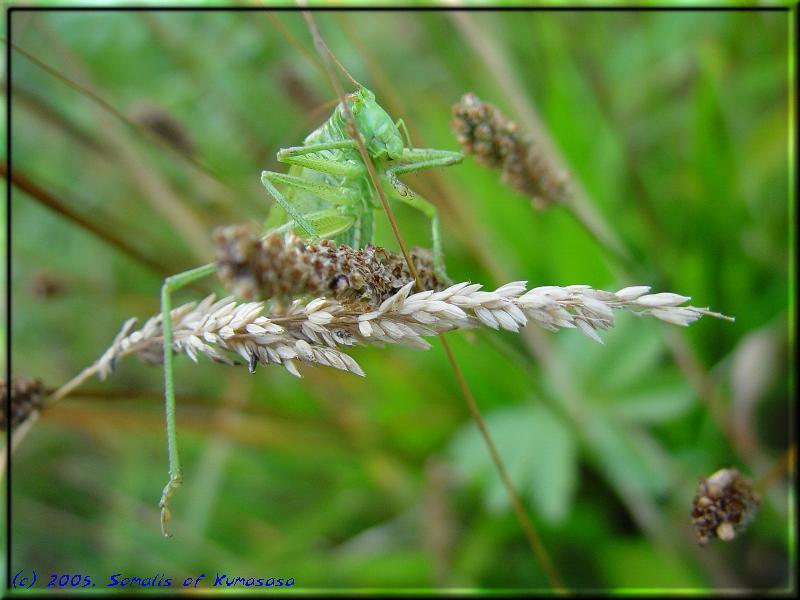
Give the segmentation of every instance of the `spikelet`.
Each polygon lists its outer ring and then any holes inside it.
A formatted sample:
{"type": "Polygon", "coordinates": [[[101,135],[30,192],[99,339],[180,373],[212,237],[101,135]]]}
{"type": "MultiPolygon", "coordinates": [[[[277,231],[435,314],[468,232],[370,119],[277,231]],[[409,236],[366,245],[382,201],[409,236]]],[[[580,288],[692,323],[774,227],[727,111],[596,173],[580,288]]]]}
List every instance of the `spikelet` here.
{"type": "MultiPolygon", "coordinates": [[[[344,303],[353,303],[368,307],[377,306],[413,279],[404,258],[383,248],[369,245],[362,250],[356,250],[347,246],[337,246],[329,240],[323,240],[318,244],[307,244],[294,235],[271,234],[262,239],[254,227],[245,224],[218,228],[213,234],[219,277],[226,289],[242,299],[267,299],[287,301],[306,296],[331,298],[344,303]]],[[[448,283],[441,280],[434,274],[430,252],[415,248],[410,255],[425,289],[440,289],[448,283]]]]}
{"type": "Polygon", "coordinates": [[[510,120],[494,105],[481,101],[474,93],[466,93],[452,109],[453,118],[451,126],[464,152],[473,155],[478,163],[491,168],[501,168],[503,181],[518,193],[528,196],[536,209],[544,209],[554,203],[566,201],[569,191],[569,178],[566,173],[556,168],[540,144],[523,138],[516,123],[510,120]]]}
{"type": "Polygon", "coordinates": [[[707,545],[714,537],[729,542],[742,532],[754,517],[760,504],[760,498],[752,482],[734,469],[720,469],[707,478],[700,478],[697,494],[693,501],[692,519],[699,545],[707,545]]]}
{"type": "Polygon", "coordinates": [[[7,428],[6,412],[5,408],[6,402],[10,402],[12,428],[17,426],[27,419],[34,412],[41,408],[44,395],[44,386],[40,380],[14,376],[11,380],[11,398],[7,397],[7,380],[1,380],[3,405],[1,420],[3,430],[7,428]]]}

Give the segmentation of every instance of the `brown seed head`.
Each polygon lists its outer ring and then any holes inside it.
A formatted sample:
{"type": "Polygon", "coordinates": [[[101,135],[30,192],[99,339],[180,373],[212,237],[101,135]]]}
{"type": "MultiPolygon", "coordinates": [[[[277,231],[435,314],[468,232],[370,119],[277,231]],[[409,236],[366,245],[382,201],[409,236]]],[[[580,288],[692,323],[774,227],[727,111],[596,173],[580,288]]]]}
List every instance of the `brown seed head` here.
{"type": "MultiPolygon", "coordinates": [[[[272,299],[287,301],[304,296],[333,298],[342,303],[354,303],[369,307],[378,305],[413,279],[403,257],[377,246],[369,245],[360,251],[343,245],[337,247],[331,240],[323,240],[317,244],[307,244],[294,235],[270,234],[262,239],[254,227],[246,225],[236,225],[217,229],[212,237],[216,246],[216,258],[220,280],[229,291],[245,299],[272,299]]],[[[430,252],[415,247],[410,254],[425,289],[443,289],[449,282],[442,281],[434,274],[430,252]]]]}
{"type": "Polygon", "coordinates": [[[1,380],[3,405],[1,420],[3,430],[7,427],[6,412],[5,408],[6,402],[10,402],[12,428],[17,426],[24,421],[35,411],[41,408],[44,395],[44,386],[40,380],[21,377],[12,377],[10,386],[11,396],[9,400],[6,380],[1,380]]]}
{"type": "Polygon", "coordinates": [[[742,532],[755,515],[760,504],[760,498],[751,481],[733,469],[721,469],[707,478],[700,478],[697,494],[693,501],[692,519],[698,541],[703,546],[715,537],[729,542],[738,534],[742,532]]]}
{"type": "Polygon", "coordinates": [[[569,193],[569,178],[566,173],[556,168],[540,144],[523,138],[516,123],[510,120],[494,105],[481,101],[474,93],[467,93],[453,106],[451,126],[463,151],[468,154],[473,154],[478,163],[491,168],[501,168],[503,181],[516,191],[530,197],[536,209],[543,209],[555,202],[564,201],[569,193]]]}

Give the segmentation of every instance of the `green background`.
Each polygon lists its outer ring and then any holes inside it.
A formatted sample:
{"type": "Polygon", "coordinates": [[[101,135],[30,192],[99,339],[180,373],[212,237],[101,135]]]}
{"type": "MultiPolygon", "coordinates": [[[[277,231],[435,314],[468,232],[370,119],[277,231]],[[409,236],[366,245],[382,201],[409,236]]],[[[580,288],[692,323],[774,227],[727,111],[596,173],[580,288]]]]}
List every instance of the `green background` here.
{"type": "MultiPolygon", "coordinates": [[[[566,583],[577,589],[776,589],[793,583],[789,492],[780,478],[767,489],[761,511],[747,532],[733,542],[697,547],[689,516],[698,478],[732,466],[757,480],[775,466],[790,444],[789,305],[789,12],[482,12],[469,14],[471,33],[445,12],[315,13],[323,34],[336,55],[394,117],[403,117],[417,146],[457,149],[449,126],[451,105],[470,90],[524,124],[535,110],[604,223],[632,257],[622,263],[563,206],[539,212],[469,156],[458,166],[403,177],[441,210],[449,275],[493,287],[520,278],[534,285],[588,284],[610,291],[634,283],[692,296],[692,304],[734,315],[736,323],[704,319],[685,330],[622,313],[601,347],[574,330],[536,335],[489,331],[447,336],[546,548],[566,583]],[[506,69],[492,68],[491,56],[499,56],[506,69]]],[[[126,358],[106,382],[93,380],[43,415],[13,457],[13,568],[91,575],[101,588],[112,573],[146,577],[163,572],[176,584],[200,572],[259,577],[295,577],[296,588],[405,588],[547,589],[547,580],[527,544],[438,342],[426,353],[391,347],[354,350],[368,378],[306,366],[299,381],[280,368],[263,368],[251,377],[244,369],[177,358],[178,428],[186,483],[173,500],[173,540],[159,536],[157,502],[166,477],[161,370],[126,358]]],[[[277,149],[297,144],[329,115],[334,98],[300,14],[251,12],[13,12],[12,42],[53,68],[61,78],[12,51],[12,166],[109,237],[134,250],[127,254],[17,189],[12,196],[13,371],[58,387],[102,354],[125,319],[155,314],[162,277],[209,261],[211,229],[224,223],[264,220],[271,201],[258,181],[261,169],[286,171],[275,159],[277,149]],[[191,143],[189,159],[129,124],[146,111],[168,113],[191,143]],[[42,280],[54,283],[55,293],[41,294],[42,280]]],[[[429,245],[427,222],[411,208],[396,207],[400,228],[410,245],[429,245]]],[[[379,218],[378,242],[396,248],[385,219],[379,218]]],[[[216,284],[180,292],[178,301],[197,299],[216,284]]]]}

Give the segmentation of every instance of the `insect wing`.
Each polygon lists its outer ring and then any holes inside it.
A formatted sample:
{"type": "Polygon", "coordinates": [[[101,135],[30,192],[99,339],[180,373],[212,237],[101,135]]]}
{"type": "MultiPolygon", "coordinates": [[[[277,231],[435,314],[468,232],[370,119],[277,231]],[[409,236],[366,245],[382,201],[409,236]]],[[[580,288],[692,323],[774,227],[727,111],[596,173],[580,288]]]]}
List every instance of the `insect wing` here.
{"type": "MultiPolygon", "coordinates": [[[[333,210],[325,210],[305,215],[306,220],[317,230],[319,237],[328,239],[350,228],[355,221],[355,217],[351,215],[345,215],[333,210]]],[[[300,228],[296,228],[296,234],[302,237],[307,237],[300,228]]]]}

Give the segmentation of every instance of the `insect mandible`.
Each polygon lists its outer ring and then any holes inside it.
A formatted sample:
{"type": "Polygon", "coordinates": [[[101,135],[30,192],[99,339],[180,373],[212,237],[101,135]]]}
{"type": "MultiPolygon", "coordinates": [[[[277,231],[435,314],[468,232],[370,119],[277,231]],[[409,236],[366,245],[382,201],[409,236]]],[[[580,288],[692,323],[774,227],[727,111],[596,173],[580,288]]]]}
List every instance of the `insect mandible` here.
{"type": "MultiPolygon", "coordinates": [[[[291,231],[312,243],[326,238],[357,249],[373,242],[375,210],[382,210],[356,142],[348,133],[346,111],[340,102],[326,122],[307,136],[302,145],[281,149],[277,154],[277,160],[290,166],[288,174],[271,171],[262,171],[261,182],[276,202],[265,222],[265,233],[291,231]],[[279,191],[277,185],[282,185],[284,192],[279,191]]],[[[373,93],[362,85],[345,98],[378,177],[378,181],[389,199],[405,203],[419,210],[430,219],[433,263],[435,273],[446,280],[438,213],[435,206],[414,192],[398,179],[399,175],[436,167],[444,167],[459,163],[464,156],[460,151],[414,148],[402,118],[395,122],[377,102],[373,93]]],[[[171,294],[182,287],[216,272],[217,264],[212,263],[167,278],[162,286],[161,305],[163,332],[166,419],[170,478],[163,490],[160,504],[162,533],[167,536],[167,523],[170,517],[169,500],[183,481],[177,446],[172,354],[171,294]]]]}

